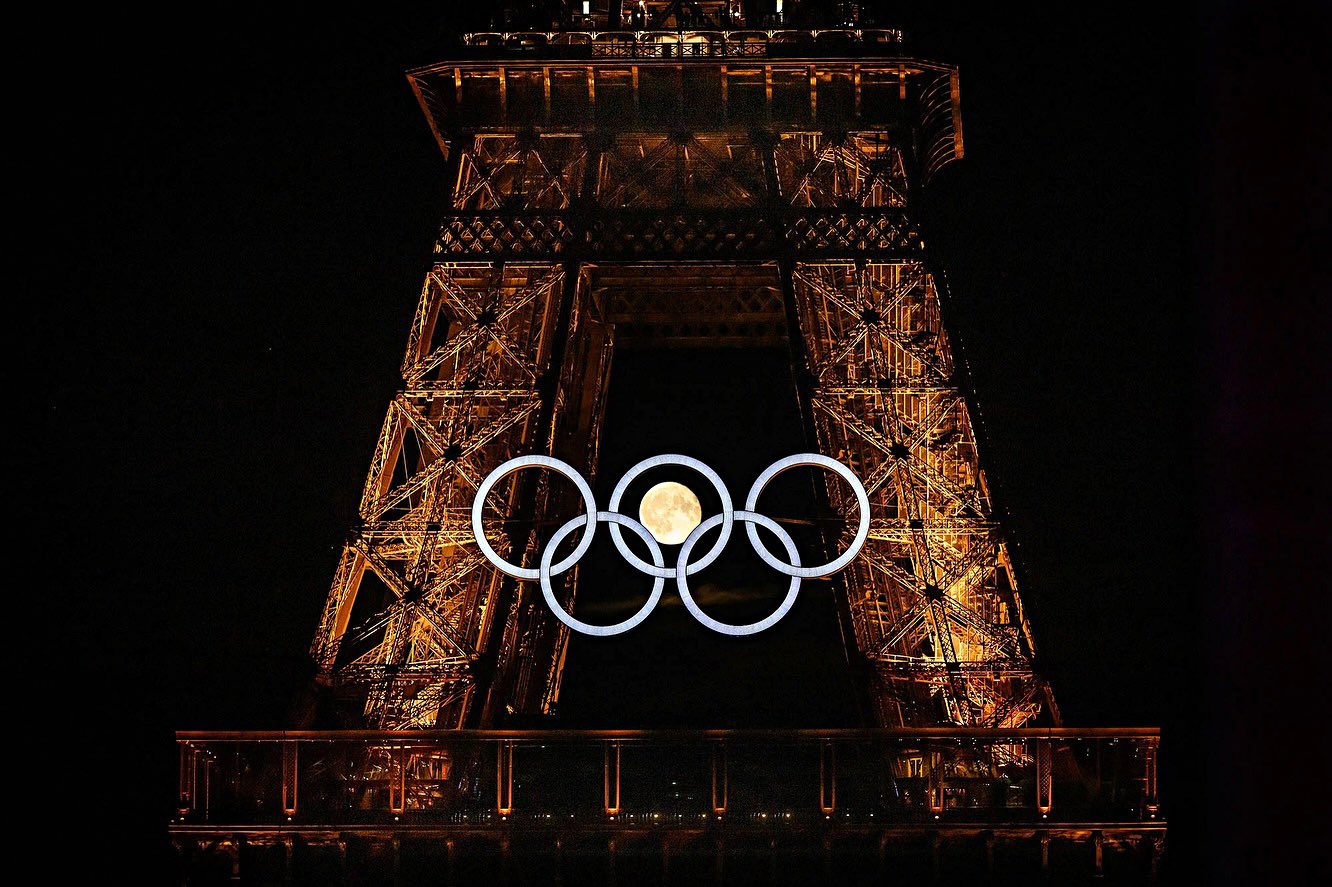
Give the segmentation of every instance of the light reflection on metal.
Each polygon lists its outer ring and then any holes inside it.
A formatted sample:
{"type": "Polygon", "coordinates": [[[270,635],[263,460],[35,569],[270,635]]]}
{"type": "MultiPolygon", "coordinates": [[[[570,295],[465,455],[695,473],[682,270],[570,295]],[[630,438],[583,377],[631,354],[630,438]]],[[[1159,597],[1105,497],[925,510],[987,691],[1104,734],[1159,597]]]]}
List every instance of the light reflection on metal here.
{"type": "Polygon", "coordinates": [[[282,812],[289,817],[293,816],[297,813],[298,801],[297,793],[299,760],[298,755],[298,744],[294,742],[283,742],[282,747],[282,812]]]}
{"type": "Polygon", "coordinates": [[[830,740],[822,740],[819,746],[819,774],[820,778],[819,797],[819,804],[820,812],[827,816],[835,812],[837,804],[837,794],[836,745],[830,740]]]}
{"type": "Polygon", "coordinates": [[[724,741],[713,742],[711,749],[711,803],[712,813],[719,817],[725,814],[727,809],[729,785],[728,756],[727,747],[724,741]]]}
{"type": "Polygon", "coordinates": [[[611,741],[604,744],[603,797],[603,804],[605,812],[608,816],[614,816],[620,813],[621,769],[621,743],[617,741],[611,741]]]}
{"type": "Polygon", "coordinates": [[[503,817],[512,813],[513,807],[513,783],[514,743],[510,741],[503,741],[497,747],[497,776],[496,813],[503,817]]]}

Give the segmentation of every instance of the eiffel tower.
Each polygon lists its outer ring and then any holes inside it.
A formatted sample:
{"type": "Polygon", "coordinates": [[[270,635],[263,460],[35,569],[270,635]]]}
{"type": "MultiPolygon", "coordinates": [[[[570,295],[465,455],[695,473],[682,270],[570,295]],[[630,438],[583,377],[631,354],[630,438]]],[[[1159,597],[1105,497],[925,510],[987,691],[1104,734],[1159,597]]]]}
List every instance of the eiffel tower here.
{"type": "MultiPolygon", "coordinates": [[[[555,711],[569,637],[533,584],[508,579],[480,554],[468,518],[477,487],[494,468],[514,456],[543,453],[595,474],[613,353],[619,343],[693,343],[787,347],[808,446],[851,467],[869,491],[872,519],[868,544],[835,584],[849,654],[863,666],[871,723],[884,727],[946,725],[1003,729],[1060,722],[1050,690],[1033,666],[1035,648],[1013,557],[981,458],[976,410],[947,320],[948,292],[916,221],[915,207],[941,169],[963,157],[958,70],[907,53],[900,31],[854,26],[798,30],[746,27],[739,4],[647,3],[643,29],[630,30],[631,4],[594,4],[611,28],[566,28],[467,34],[454,59],[409,72],[408,79],[446,163],[449,197],[402,360],[402,387],[389,404],[360,501],[359,519],[342,552],[311,650],[322,687],[346,705],[354,724],[381,729],[496,727],[512,714],[538,716],[555,711]]],[[[539,472],[518,472],[488,498],[489,537],[510,562],[535,565],[550,517],[577,509],[539,472]]],[[[825,504],[844,519],[826,541],[835,550],[856,527],[856,501],[829,483],[825,504]]],[[[567,609],[576,610],[577,571],[565,585],[567,609]]]]}

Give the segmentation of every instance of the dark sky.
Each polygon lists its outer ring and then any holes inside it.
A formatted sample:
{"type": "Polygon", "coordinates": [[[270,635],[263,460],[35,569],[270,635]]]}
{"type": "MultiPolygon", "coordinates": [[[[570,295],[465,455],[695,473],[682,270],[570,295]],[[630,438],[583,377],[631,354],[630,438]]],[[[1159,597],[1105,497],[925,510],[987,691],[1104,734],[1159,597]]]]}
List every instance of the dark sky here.
{"type": "MultiPolygon", "coordinates": [[[[57,483],[38,486],[55,519],[43,570],[66,603],[84,659],[71,665],[83,694],[78,720],[119,726],[126,760],[170,791],[170,729],[282,725],[390,395],[444,194],[443,165],[401,71],[445,55],[450,4],[429,11],[320,9],[316,18],[219,12],[204,26],[136,21],[130,11],[66,34],[46,116],[58,138],[50,159],[59,166],[37,222],[49,236],[50,319],[30,344],[53,364],[36,388],[50,446],[42,455],[57,483]]],[[[1174,733],[1178,786],[1201,786],[1200,734],[1245,717],[1202,716],[1201,677],[1242,654],[1217,653],[1214,635],[1238,646],[1302,628],[1296,607],[1251,632],[1239,574],[1275,595],[1296,583],[1263,566],[1264,533],[1290,544],[1276,489],[1226,475],[1264,455],[1256,425],[1312,440],[1313,372],[1288,356],[1327,313],[1297,276],[1282,280],[1281,322],[1254,319],[1251,286],[1274,278],[1256,255],[1232,264],[1248,243],[1290,249],[1274,232],[1280,210],[1316,216],[1297,182],[1314,174],[1309,101],[1327,75],[1299,65],[1313,39],[1238,4],[1172,18],[1155,4],[1079,7],[903,3],[882,14],[927,52],[960,64],[967,158],[940,176],[924,209],[931,242],[952,286],[951,321],[966,351],[990,446],[983,457],[1007,507],[1025,568],[1025,598],[1067,722],[1074,724],[1161,724],[1174,733]],[[1252,165],[1271,169],[1248,120],[1282,134],[1281,201],[1243,177],[1252,165]],[[1254,362],[1284,375],[1285,387],[1244,384],[1254,362]],[[1264,208],[1267,226],[1229,207],[1252,199],[1264,208]],[[1235,555],[1222,572],[1202,554],[1223,548],[1235,555]],[[1234,519],[1254,525],[1232,552],[1234,519]]],[[[1252,697],[1279,683],[1244,673],[1235,692],[1252,697]]],[[[1227,748],[1247,755],[1260,739],[1242,730],[1227,748]]],[[[1293,526],[1316,549],[1326,523],[1293,526]]],[[[733,484],[745,486],[754,468],[736,463],[733,484]]],[[[1253,701],[1272,717],[1295,708],[1253,701]]]]}

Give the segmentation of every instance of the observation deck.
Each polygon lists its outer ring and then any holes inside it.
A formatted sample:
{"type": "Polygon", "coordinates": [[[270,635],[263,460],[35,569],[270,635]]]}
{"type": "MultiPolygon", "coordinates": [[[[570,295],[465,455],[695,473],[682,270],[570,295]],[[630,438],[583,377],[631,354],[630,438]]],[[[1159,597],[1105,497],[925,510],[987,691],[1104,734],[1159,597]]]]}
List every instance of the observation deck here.
{"type": "MultiPolygon", "coordinates": [[[[903,174],[922,185],[963,153],[958,72],[955,67],[906,54],[901,31],[882,29],[821,30],[584,30],[467,33],[450,60],[410,71],[407,76],[442,153],[452,159],[485,144],[508,144],[544,157],[540,163],[564,176],[580,162],[597,176],[560,182],[564,201],[536,200],[467,208],[466,189],[454,189],[457,206],[444,216],[435,250],[440,260],[583,258],[604,261],[655,259],[915,258],[920,236],[899,202],[851,200],[801,201],[803,164],[788,169],[772,151],[844,142],[858,146],[854,164],[881,176],[891,145],[912,145],[903,174]],[[585,159],[622,154],[624,163],[658,163],[657,156],[631,157],[655,149],[664,156],[676,145],[687,163],[706,162],[714,172],[744,178],[740,192],[716,206],[716,196],[665,187],[654,196],[627,200],[608,180],[615,171],[585,159]]],[[[485,159],[487,169],[516,163],[506,153],[485,159]]]]}
{"type": "Polygon", "coordinates": [[[559,883],[561,877],[621,877],[627,884],[641,868],[648,883],[687,883],[693,872],[717,883],[747,883],[750,875],[793,885],[823,876],[891,871],[929,878],[961,871],[1102,878],[1137,883],[1156,873],[1166,827],[1156,802],[1157,729],[1025,729],[905,728],[812,730],[487,730],[232,732],[180,732],[180,810],[169,831],[192,878],[208,867],[258,879],[345,867],[350,853],[360,871],[376,867],[394,879],[409,871],[431,871],[445,883],[471,883],[470,870],[518,883],[559,883]]]}

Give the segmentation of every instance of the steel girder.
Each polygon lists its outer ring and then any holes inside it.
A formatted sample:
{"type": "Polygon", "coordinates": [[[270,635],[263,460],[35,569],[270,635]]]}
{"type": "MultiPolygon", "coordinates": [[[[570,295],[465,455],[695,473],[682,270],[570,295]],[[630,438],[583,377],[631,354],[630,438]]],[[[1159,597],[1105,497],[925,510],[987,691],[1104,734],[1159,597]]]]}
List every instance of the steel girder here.
{"type": "MultiPolygon", "coordinates": [[[[553,264],[503,265],[437,265],[428,275],[413,323],[402,368],[404,387],[391,401],[362,495],[358,525],[345,545],[311,652],[323,680],[364,700],[365,722],[382,728],[460,726],[476,686],[479,661],[510,657],[514,650],[488,642],[492,621],[518,618],[515,614],[495,612],[504,577],[477,551],[469,522],[474,493],[487,472],[514,455],[548,447],[551,430],[538,427],[542,382],[552,370],[556,316],[566,289],[565,268],[553,264]]],[[[510,527],[519,485],[512,479],[488,499],[487,526],[498,550],[507,557],[524,552],[531,528],[551,495],[543,486],[535,490],[536,504],[524,527],[510,527]]],[[[509,645],[519,642],[530,626],[514,624],[503,631],[509,645]]]]}
{"type": "MultiPolygon", "coordinates": [[[[759,126],[721,131],[479,131],[451,137],[447,144],[456,179],[402,367],[404,386],[390,405],[363,493],[359,523],[344,549],[312,649],[323,681],[356,697],[370,726],[394,728],[494,723],[500,711],[550,712],[558,696],[568,634],[525,589],[502,576],[478,554],[467,519],[474,489],[495,465],[519,453],[551,452],[593,473],[615,324],[649,326],[662,342],[726,333],[727,345],[787,332],[798,343],[810,422],[820,450],[850,465],[865,480],[873,506],[870,543],[841,580],[855,645],[872,666],[875,715],[881,724],[1018,727],[1038,716],[1049,692],[1033,668],[1034,649],[1008,550],[977,455],[976,435],[909,203],[912,182],[961,153],[955,119],[938,143],[908,145],[882,129],[846,131],[759,126]],[[773,289],[737,273],[735,295],[712,283],[695,308],[716,316],[692,323],[687,310],[616,283],[593,288],[597,264],[678,278],[678,261],[720,269],[769,266],[773,289]]],[[[530,562],[541,521],[565,493],[517,474],[487,501],[489,537],[509,560],[530,562]]],[[[955,114],[956,94],[926,101],[922,113],[955,114]]],[[[829,503],[847,519],[855,505],[834,485],[829,503]]],[[[956,90],[956,77],[935,78],[928,89],[956,90]]],[[[571,606],[577,571],[563,590],[571,606]]]]}
{"type": "MultiPolygon", "coordinates": [[[[972,419],[957,381],[955,357],[941,321],[938,293],[931,276],[919,262],[887,263],[797,263],[792,279],[813,383],[814,418],[822,451],[849,465],[865,482],[874,515],[868,545],[843,576],[858,647],[874,667],[880,721],[894,726],[945,723],[1000,727],[1021,726],[1039,713],[1044,687],[1034,670],[1031,633],[1018,596],[1007,546],[995,518],[988,485],[979,464],[972,419]]],[[[849,528],[855,526],[855,500],[834,486],[829,497],[849,528]]]]}

